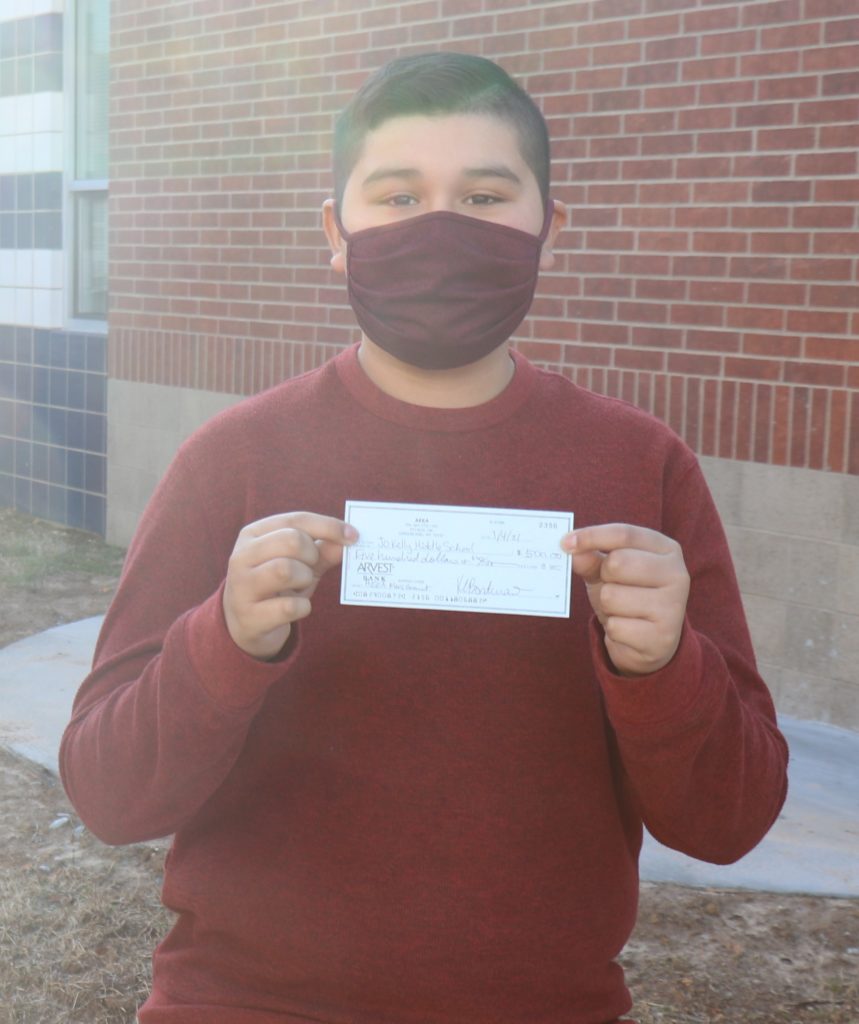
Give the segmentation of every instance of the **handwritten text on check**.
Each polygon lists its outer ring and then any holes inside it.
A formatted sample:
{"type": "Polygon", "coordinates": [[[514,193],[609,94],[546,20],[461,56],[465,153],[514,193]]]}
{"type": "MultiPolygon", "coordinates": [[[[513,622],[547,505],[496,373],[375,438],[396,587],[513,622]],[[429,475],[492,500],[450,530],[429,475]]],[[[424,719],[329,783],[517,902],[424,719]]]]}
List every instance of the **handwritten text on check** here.
{"type": "Polygon", "coordinates": [[[340,597],[343,604],[560,617],[569,617],[571,592],[571,559],[559,548],[561,537],[573,528],[573,513],[455,506],[346,501],[345,519],[359,530],[359,541],[344,551],[340,597]]]}

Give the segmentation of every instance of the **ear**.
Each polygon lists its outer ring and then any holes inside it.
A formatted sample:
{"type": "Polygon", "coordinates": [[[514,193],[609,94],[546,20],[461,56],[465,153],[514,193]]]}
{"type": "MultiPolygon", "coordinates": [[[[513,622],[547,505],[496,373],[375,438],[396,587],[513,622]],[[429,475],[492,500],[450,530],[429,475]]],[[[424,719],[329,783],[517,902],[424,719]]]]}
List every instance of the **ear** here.
{"type": "Polygon", "coordinates": [[[552,200],[554,209],[549,229],[541,251],[539,266],[540,270],[548,270],[554,265],[555,259],[553,249],[555,240],[562,229],[566,226],[568,215],[568,210],[565,204],[558,200],[552,200]]]}
{"type": "Polygon", "coordinates": [[[341,275],[346,273],[346,244],[337,225],[335,215],[335,199],[329,198],[323,204],[322,212],[323,220],[323,226],[332,254],[330,262],[333,270],[341,275]]]}

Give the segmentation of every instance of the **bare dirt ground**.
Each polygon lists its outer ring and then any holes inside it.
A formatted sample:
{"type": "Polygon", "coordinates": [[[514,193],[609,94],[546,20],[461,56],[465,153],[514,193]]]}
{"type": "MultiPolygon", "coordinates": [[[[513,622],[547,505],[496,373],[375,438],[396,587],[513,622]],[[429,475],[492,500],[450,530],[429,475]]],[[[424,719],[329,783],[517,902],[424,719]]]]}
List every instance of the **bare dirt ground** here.
{"type": "MultiPolygon", "coordinates": [[[[114,849],[105,847],[81,826],[55,777],[0,748],[0,1024],[134,1024],[135,1009],[147,992],[151,951],[171,922],[158,900],[164,849],[156,845],[114,849]]],[[[633,1014],[643,1024],[859,1024],[859,901],[711,890],[644,884],[637,928],[621,958],[636,1002],[633,1014]]],[[[0,647],[28,634],[105,611],[117,580],[122,553],[89,536],[0,510],[0,647]]]]}

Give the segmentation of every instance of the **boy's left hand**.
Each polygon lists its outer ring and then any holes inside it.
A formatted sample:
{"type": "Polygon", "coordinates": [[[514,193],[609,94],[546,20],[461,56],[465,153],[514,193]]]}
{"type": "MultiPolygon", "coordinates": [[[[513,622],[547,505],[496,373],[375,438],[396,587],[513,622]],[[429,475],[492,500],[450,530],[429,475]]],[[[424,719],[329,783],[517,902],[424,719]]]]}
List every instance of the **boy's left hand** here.
{"type": "Polygon", "coordinates": [[[644,675],[657,671],[669,662],[676,652],[684,623],[690,580],[679,544],[661,533],[644,527],[622,524],[604,524],[573,531],[562,538],[561,547],[573,556],[573,571],[584,580],[592,607],[604,630],[606,650],[617,671],[623,675],[644,675]]]}

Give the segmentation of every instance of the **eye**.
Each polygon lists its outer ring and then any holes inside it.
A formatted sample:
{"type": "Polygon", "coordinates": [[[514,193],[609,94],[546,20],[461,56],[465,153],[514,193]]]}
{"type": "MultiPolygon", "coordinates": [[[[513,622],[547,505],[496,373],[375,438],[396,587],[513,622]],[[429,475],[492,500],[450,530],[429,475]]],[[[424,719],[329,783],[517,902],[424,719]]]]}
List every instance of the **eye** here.
{"type": "Polygon", "coordinates": [[[466,197],[465,202],[474,205],[491,205],[504,201],[499,197],[494,195],[482,193],[478,193],[470,196],[466,197]]]}
{"type": "Polygon", "coordinates": [[[412,194],[400,193],[387,197],[382,201],[383,205],[394,206],[405,206],[412,205],[418,201],[416,199],[412,194]]]}

